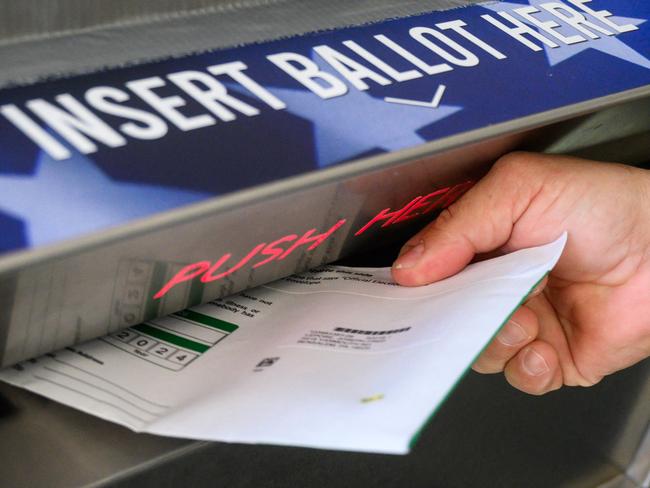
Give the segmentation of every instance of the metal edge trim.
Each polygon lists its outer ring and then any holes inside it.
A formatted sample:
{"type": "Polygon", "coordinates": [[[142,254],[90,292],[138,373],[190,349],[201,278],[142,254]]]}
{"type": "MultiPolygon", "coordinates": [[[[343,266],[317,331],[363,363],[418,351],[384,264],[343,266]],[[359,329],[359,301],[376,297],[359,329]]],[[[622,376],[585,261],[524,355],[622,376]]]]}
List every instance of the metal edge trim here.
{"type": "Polygon", "coordinates": [[[87,251],[129,237],[134,237],[150,232],[202,218],[210,214],[224,212],[239,206],[249,205],[262,200],[356,176],[360,174],[398,165],[407,161],[455,149],[463,145],[478,143],[484,140],[536,128],[590,113],[626,102],[650,96],[650,84],[641,87],[601,97],[446,137],[414,147],[350,162],[322,170],[317,170],[280,181],[263,184],[195,204],[136,220],[121,226],[55,244],[45,245],[39,248],[17,251],[0,258],[0,273],[75,253],[87,251]]]}

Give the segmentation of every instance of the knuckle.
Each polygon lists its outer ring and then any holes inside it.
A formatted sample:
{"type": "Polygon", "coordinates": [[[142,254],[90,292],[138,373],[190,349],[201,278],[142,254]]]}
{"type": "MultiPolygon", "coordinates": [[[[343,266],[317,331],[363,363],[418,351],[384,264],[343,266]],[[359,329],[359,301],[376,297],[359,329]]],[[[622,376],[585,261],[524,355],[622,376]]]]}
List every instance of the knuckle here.
{"type": "Polygon", "coordinates": [[[537,165],[539,157],[534,154],[521,151],[516,151],[507,154],[499,158],[495,163],[493,167],[494,171],[506,176],[519,176],[529,171],[531,167],[537,165]]]}
{"type": "Polygon", "coordinates": [[[442,210],[434,223],[436,225],[443,225],[453,219],[454,213],[457,204],[452,204],[452,205],[442,210]]]}
{"type": "Polygon", "coordinates": [[[492,342],[482,353],[477,360],[475,364],[481,371],[478,372],[490,374],[504,372],[505,366],[513,354],[512,352],[508,352],[502,351],[503,347],[499,343],[492,342]]]}

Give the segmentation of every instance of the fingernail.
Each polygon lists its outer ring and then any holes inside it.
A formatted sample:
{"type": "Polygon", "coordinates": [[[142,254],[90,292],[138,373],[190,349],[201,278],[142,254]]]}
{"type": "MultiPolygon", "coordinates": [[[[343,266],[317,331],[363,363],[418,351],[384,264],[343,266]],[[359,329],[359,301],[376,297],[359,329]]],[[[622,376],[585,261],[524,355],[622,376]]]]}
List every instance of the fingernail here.
{"type": "Polygon", "coordinates": [[[497,337],[498,341],[507,346],[514,346],[522,343],[529,339],[529,336],[526,332],[521,325],[516,322],[512,320],[507,322],[507,323],[500,332],[497,337]]]}
{"type": "Polygon", "coordinates": [[[527,373],[533,376],[539,376],[543,374],[548,372],[550,369],[545,359],[538,353],[534,349],[530,348],[524,353],[523,362],[523,367],[527,373]]]}
{"type": "Polygon", "coordinates": [[[424,244],[425,243],[421,242],[404,253],[400,256],[398,258],[393,265],[394,269],[409,269],[415,267],[424,253],[424,244]]]}

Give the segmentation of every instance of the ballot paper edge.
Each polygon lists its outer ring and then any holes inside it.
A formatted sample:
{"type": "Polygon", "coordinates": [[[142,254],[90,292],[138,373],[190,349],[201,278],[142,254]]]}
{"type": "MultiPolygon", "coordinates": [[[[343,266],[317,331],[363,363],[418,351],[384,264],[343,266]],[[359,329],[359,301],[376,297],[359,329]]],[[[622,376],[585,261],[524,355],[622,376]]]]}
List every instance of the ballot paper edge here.
{"type": "MultiPolygon", "coordinates": [[[[348,445],[343,448],[339,445],[333,445],[326,443],[321,444],[279,441],[278,439],[259,439],[254,440],[230,439],[221,438],[220,442],[239,444],[260,445],[276,445],[333,450],[342,450],[356,452],[370,452],[378,454],[401,455],[408,454],[420,437],[424,429],[438,412],[441,406],[447,399],[465,376],[476,359],[499,332],[530,293],[548,274],[558,261],[566,242],[566,233],[553,243],[538,247],[554,248],[556,255],[545,264],[549,267],[522,297],[475,356],[473,360],[467,364],[464,370],[448,388],[440,401],[434,407],[412,436],[404,436],[402,443],[396,443],[390,448],[382,448],[363,446],[348,445]]],[[[200,438],[169,432],[162,433],[150,431],[147,426],[141,425],[137,426],[133,423],[120,419],[113,418],[109,420],[97,414],[96,407],[92,407],[88,404],[72,406],[66,401],[51,393],[45,394],[41,391],[37,391],[31,383],[31,374],[27,381],[14,377],[10,368],[2,371],[1,379],[11,385],[22,388],[42,397],[51,399],[69,408],[75,409],[105,421],[109,421],[131,430],[136,433],[146,433],[176,438],[205,440],[200,438]]]]}
{"type": "Polygon", "coordinates": [[[501,324],[467,366],[463,372],[449,388],[439,403],[434,408],[419,428],[411,437],[408,444],[407,453],[411,451],[421,436],[424,430],[434,418],[440,409],[446,402],[458,385],[467,375],[473,365],[483,352],[496,337],[519,307],[524,304],[529,294],[547,277],[551,270],[548,270],[541,279],[534,284],[513,309],[505,318],[501,324]]]}
{"type": "Polygon", "coordinates": [[[561,250],[556,259],[554,259],[550,267],[544,274],[527,292],[513,309],[505,318],[501,324],[472,360],[466,367],[464,371],[451,386],[447,391],[440,402],[435,406],[417,431],[411,437],[404,454],[408,454],[412,450],[426,428],[460,383],[467,375],[472,366],[483,352],[496,337],[514,314],[519,307],[524,304],[527,298],[538,285],[543,282],[558,262],[566,246],[568,239],[568,232],[565,231],[553,244],[561,244],[561,250]]]}

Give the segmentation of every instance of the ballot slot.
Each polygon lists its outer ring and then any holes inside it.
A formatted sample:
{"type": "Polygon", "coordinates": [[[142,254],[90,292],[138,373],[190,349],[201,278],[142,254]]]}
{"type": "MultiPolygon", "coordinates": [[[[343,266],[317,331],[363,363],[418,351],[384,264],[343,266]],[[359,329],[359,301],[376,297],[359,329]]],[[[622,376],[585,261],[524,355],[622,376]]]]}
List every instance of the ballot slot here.
{"type": "Polygon", "coordinates": [[[1,278],[19,286],[6,290],[14,309],[0,326],[7,331],[0,364],[9,364],[33,355],[124,328],[339,258],[404,231],[410,222],[427,221],[466,192],[500,155],[544,134],[544,126],[594,114],[593,124],[573,127],[575,136],[548,149],[568,151],[640,135],[647,125],[648,62],[642,52],[645,6],[625,0],[618,14],[587,3],[543,4],[533,10],[508,3],[469,6],[462,9],[437,10],[361,25],[185,55],[181,58],[156,60],[4,88],[0,93],[2,147],[11,147],[11,169],[0,174],[2,237],[1,278]],[[35,299],[27,290],[36,290],[38,304],[52,291],[46,315],[58,325],[24,334],[24,318],[35,299]],[[46,214],[56,208],[56,218],[38,219],[39,211],[23,207],[27,195],[46,214]],[[609,109],[626,106],[626,125],[609,109]],[[610,77],[610,62],[615,62],[622,75],[610,77]],[[65,283],[54,286],[59,273],[65,273],[65,283]],[[38,337],[59,330],[44,342],[38,337]]]}
{"type": "Polygon", "coordinates": [[[388,268],[350,268],[326,266],[243,292],[237,295],[126,329],[105,337],[0,371],[0,379],[139,431],[198,439],[286,445],[399,454],[408,453],[424,423],[446,398],[479,353],[524,297],[555,265],[566,243],[566,234],[553,243],[474,264],[461,273],[440,282],[417,288],[397,287],[388,268]],[[161,411],[143,408],[141,402],[167,407],[161,411]],[[93,408],[95,400],[105,404],[99,411],[93,408]],[[140,403],[130,402],[128,396],[138,396],[140,403]],[[115,396],[114,388],[120,389],[122,397],[115,396]],[[335,416],[337,423],[327,424],[335,416]]]}

